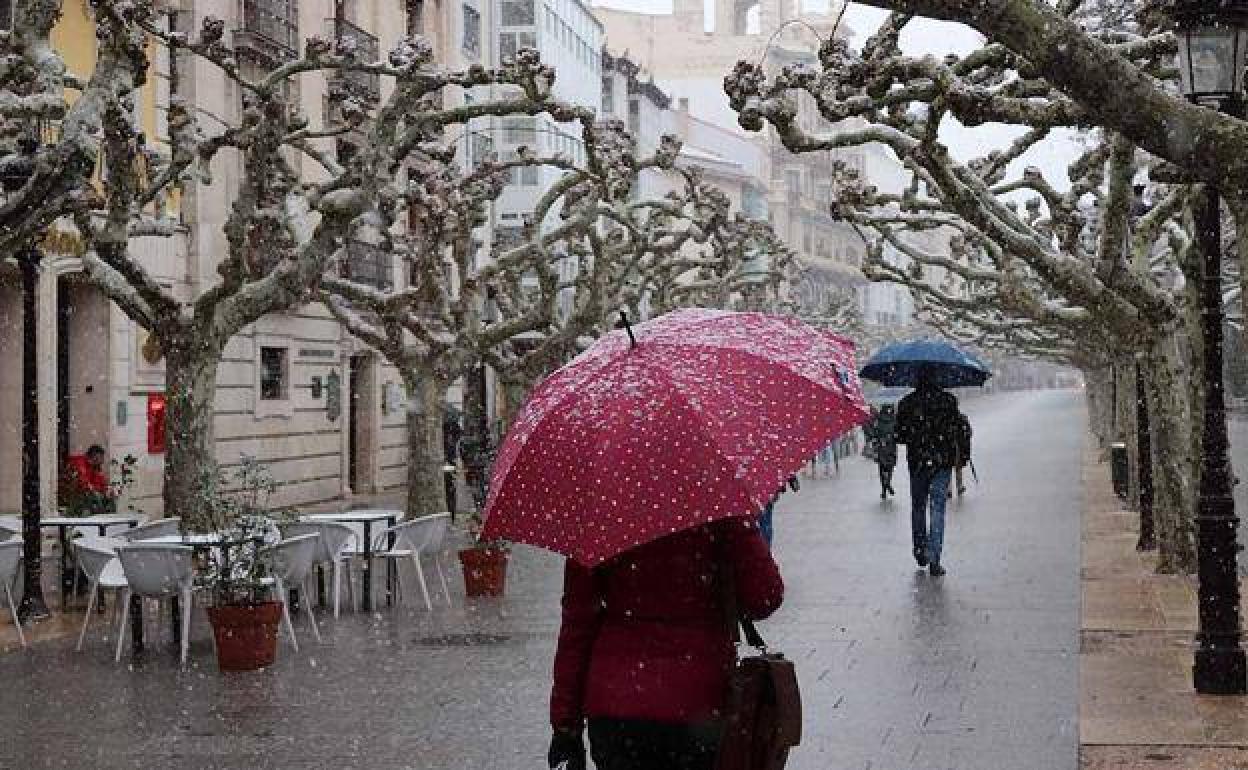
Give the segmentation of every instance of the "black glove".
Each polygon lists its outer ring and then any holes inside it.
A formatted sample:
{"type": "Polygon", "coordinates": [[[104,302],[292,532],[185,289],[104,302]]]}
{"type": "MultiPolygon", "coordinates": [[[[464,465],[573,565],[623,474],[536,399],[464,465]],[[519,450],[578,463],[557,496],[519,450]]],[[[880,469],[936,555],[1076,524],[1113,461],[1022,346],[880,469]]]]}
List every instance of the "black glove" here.
{"type": "Polygon", "coordinates": [[[579,729],[557,728],[553,733],[548,754],[548,761],[550,769],[562,766],[568,770],[586,770],[586,753],[582,734],[579,729]]]}

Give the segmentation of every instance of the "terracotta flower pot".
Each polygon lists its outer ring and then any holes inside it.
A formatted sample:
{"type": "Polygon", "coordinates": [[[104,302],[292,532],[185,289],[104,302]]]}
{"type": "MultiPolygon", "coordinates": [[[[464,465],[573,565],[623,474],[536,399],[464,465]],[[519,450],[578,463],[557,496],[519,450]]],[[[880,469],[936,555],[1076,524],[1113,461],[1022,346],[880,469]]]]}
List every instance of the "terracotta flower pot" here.
{"type": "Polygon", "coordinates": [[[463,569],[466,594],[469,597],[498,597],[504,594],[506,575],[506,569],[509,553],[506,549],[489,547],[464,549],[459,551],[459,556],[463,569]]]}
{"type": "Polygon", "coordinates": [[[223,671],[249,671],[272,665],[275,660],[278,628],[282,615],[282,602],[271,601],[253,605],[222,605],[207,608],[215,639],[219,669],[223,671]]]}

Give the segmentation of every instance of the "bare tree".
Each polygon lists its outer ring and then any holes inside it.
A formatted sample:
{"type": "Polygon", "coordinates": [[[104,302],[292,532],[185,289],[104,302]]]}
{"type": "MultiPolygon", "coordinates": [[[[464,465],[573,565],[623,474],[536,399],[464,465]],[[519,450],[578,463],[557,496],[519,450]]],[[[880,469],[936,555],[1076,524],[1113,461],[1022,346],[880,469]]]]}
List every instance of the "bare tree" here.
{"type": "MultiPolygon", "coordinates": [[[[922,318],[957,338],[1095,367],[1129,360],[1138,352],[1147,356],[1163,569],[1189,569],[1194,562],[1192,440],[1196,434],[1190,406],[1199,396],[1187,376],[1191,370],[1191,296],[1181,290],[1197,282],[1166,283],[1159,274],[1190,274],[1194,266],[1181,223],[1189,193],[1184,186],[1157,185],[1158,203],[1146,213],[1134,209],[1133,180],[1138,173],[1164,170],[1161,160],[1140,151],[1131,139],[1145,140],[1128,121],[1114,122],[1064,92],[1065,82],[1041,78],[1042,68],[1002,45],[990,44],[965,56],[911,58],[901,53],[897,39],[911,17],[898,12],[856,54],[841,40],[827,41],[821,50],[821,72],[792,66],[769,80],[759,68],[743,61],[724,83],[744,127],[758,129],[768,122],[792,152],[809,152],[876,142],[890,148],[911,177],[901,194],[882,194],[846,172],[834,214],[858,226],[872,245],[864,272],[871,278],[905,284],[915,293],[922,318]],[[1035,167],[1013,172],[1016,160],[1058,128],[1082,128],[1096,121],[1112,129],[1090,134],[1085,153],[1069,168],[1069,188],[1063,193],[1035,167]],[[942,123],[953,116],[968,126],[1000,121],[1025,129],[1014,141],[966,164],[955,162],[939,138],[942,123]],[[807,94],[833,128],[822,135],[809,134],[799,125],[796,93],[807,94]],[[950,253],[934,253],[915,246],[904,234],[919,231],[956,233],[950,253]],[[881,259],[885,246],[904,256],[900,264],[881,259]],[[1186,402],[1173,399],[1175,388],[1190,395],[1186,402]],[[1084,210],[1088,201],[1095,202],[1096,217],[1084,210]]],[[[1183,105],[1155,81],[1174,45],[1170,36],[1106,30],[1104,43],[1079,30],[1086,43],[1156,85],[1159,100],[1183,105]]]]}
{"type": "MultiPolygon", "coordinates": [[[[99,3],[99,25],[129,21],[174,52],[185,50],[215,67],[245,95],[240,123],[209,135],[196,124],[191,108],[175,100],[169,109],[170,143],[167,161],[154,169],[138,161],[152,155],[127,120],[127,93],[109,92],[101,107],[105,165],[102,203],[97,211],[83,206],[74,212],[76,224],[91,248],[83,262],[89,275],[133,320],[153,332],[166,361],[170,445],[165,464],[163,492],[166,510],[178,510],[191,528],[197,527],[196,491],[201,471],[214,460],[212,423],[217,364],[229,339],[264,315],[309,302],[320,279],[363,232],[387,233],[397,213],[417,191],[408,184],[408,160],[451,130],[478,116],[546,111],[554,72],[529,55],[496,70],[443,71],[433,64],[431,48],[422,40],[402,39],[383,61],[361,61],[350,44],[308,37],[302,55],[259,77],[251,79],[239,69],[235,52],[223,42],[224,24],[209,17],[195,38],[163,30],[141,3],[99,3]],[[212,160],[229,153],[241,158],[242,175],[225,226],[228,248],[217,267],[218,281],[192,298],[182,298],[160,285],[130,250],[130,238],[161,229],[135,224],[158,195],[184,182],[212,184],[212,160]],[[390,96],[372,112],[349,100],[341,104],[338,121],[313,127],[285,87],[302,73],[367,72],[394,81],[390,96]],[[513,86],[504,98],[455,107],[441,107],[442,91],[487,85],[513,86]],[[343,163],[322,149],[322,141],[350,131],[366,137],[359,152],[343,163]],[[323,181],[306,182],[292,160],[300,154],[321,168],[323,181]]],[[[141,58],[141,45],[129,52],[141,58]]]]}

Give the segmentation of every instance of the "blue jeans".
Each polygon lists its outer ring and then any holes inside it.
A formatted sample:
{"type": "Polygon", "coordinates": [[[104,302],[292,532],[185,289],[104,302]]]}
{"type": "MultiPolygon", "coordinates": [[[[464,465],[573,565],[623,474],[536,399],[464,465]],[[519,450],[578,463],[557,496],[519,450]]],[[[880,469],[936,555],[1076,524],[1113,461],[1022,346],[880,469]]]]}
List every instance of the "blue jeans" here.
{"type": "Polygon", "coordinates": [[[915,548],[926,548],[929,561],[936,563],[940,562],[943,543],[946,505],[952,469],[944,468],[910,467],[910,487],[912,506],[912,540],[915,548]],[[930,510],[930,529],[928,524],[930,510]]]}

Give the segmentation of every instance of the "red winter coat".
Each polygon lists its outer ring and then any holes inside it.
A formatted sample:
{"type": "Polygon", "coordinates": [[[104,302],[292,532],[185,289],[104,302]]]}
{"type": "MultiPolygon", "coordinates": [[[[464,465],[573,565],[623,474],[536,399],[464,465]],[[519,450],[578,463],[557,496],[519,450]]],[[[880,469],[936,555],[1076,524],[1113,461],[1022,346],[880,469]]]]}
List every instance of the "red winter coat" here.
{"type": "Polygon", "coordinates": [[[718,576],[721,564],[731,564],[738,613],[753,619],[767,618],[782,602],[783,584],[776,564],[753,522],[736,518],[673,535],[629,551],[592,571],[569,560],[566,565],[562,623],[555,660],[551,701],[551,722],[554,727],[579,727],[587,716],[694,724],[714,719],[724,704],[735,653],[736,625],[729,620],[724,583],[718,576]]]}
{"type": "Polygon", "coordinates": [[[70,455],[67,459],[67,468],[69,476],[78,484],[83,491],[95,492],[101,494],[107,494],[109,490],[109,481],[106,475],[92,466],[85,455],[70,455]]]}

